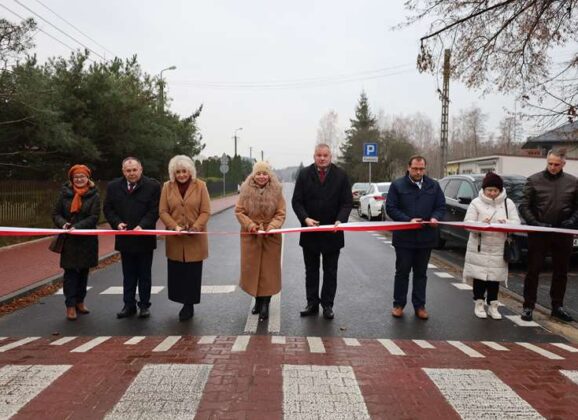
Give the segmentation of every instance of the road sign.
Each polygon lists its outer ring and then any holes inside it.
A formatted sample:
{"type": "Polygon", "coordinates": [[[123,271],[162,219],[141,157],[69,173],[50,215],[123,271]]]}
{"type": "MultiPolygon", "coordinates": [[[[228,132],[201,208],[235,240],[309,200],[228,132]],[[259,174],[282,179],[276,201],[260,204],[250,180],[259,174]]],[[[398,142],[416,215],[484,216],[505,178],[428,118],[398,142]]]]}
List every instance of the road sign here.
{"type": "MultiPolygon", "coordinates": [[[[228,157],[224,152],[221,157],[221,165],[228,165],[229,161],[229,159],[228,157]]],[[[223,172],[221,169],[221,172],[225,173],[227,172],[223,172]]]]}
{"type": "Polygon", "coordinates": [[[221,164],[219,169],[222,174],[224,174],[228,173],[229,169],[229,165],[227,164],[221,164]]]}
{"type": "Polygon", "coordinates": [[[378,161],[378,147],[377,143],[364,143],[363,146],[363,157],[362,162],[377,163],[378,161]]]}

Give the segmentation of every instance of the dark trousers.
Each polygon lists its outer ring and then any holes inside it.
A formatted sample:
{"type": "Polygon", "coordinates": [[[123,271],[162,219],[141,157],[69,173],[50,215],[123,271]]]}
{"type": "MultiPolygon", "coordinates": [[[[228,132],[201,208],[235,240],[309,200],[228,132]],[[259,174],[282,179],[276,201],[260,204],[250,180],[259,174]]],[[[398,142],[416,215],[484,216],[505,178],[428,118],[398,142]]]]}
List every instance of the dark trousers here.
{"type": "Polygon", "coordinates": [[[137,304],[135,297],[138,284],[139,298],[138,306],[141,308],[150,308],[151,283],[152,285],[151,271],[153,256],[153,250],[137,253],[122,252],[121,256],[123,276],[123,298],[125,306],[135,308],[137,304]]]}
{"type": "Polygon", "coordinates": [[[487,291],[487,303],[498,300],[499,285],[499,281],[486,281],[477,279],[473,279],[473,295],[474,300],[483,300],[487,291]]]}
{"type": "Polygon", "coordinates": [[[335,295],[336,295],[338,262],[340,251],[330,252],[321,252],[303,248],[303,252],[306,272],[306,289],[307,301],[309,305],[318,305],[320,302],[323,307],[333,307],[335,295]],[[320,269],[320,260],[322,260],[323,272],[323,283],[321,291],[321,297],[319,297],[320,269]]]}
{"type": "Polygon", "coordinates": [[[570,235],[554,233],[528,233],[528,270],[525,278],[524,287],[524,307],[534,309],[537,299],[537,292],[539,280],[539,275],[543,267],[546,254],[550,251],[552,258],[552,277],[550,289],[550,296],[553,309],[563,306],[563,302],[566,289],[568,267],[573,248],[573,237],[570,235]]]}
{"type": "Polygon", "coordinates": [[[63,277],[63,291],[65,298],[65,303],[66,307],[73,307],[77,304],[83,303],[87,292],[87,285],[89,270],[89,268],[85,268],[81,269],[65,269],[63,277]]]}
{"type": "Polygon", "coordinates": [[[409,284],[409,276],[411,271],[413,271],[412,303],[415,309],[417,309],[425,307],[426,301],[427,267],[431,253],[431,248],[407,248],[395,247],[396,257],[396,269],[394,283],[394,307],[405,307],[407,300],[407,296],[409,284]]]}

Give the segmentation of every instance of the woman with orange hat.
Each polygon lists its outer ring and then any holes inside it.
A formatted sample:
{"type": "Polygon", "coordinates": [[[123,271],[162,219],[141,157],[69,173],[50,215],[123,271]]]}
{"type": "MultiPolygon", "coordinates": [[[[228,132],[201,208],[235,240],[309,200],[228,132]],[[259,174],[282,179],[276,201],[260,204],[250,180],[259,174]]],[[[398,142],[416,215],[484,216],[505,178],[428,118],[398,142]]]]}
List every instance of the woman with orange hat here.
{"type": "MultiPolygon", "coordinates": [[[[52,217],[55,224],[58,228],[69,229],[95,229],[100,215],[101,206],[99,195],[94,183],[90,180],[91,171],[87,166],[78,164],[71,167],[68,173],[69,180],[63,185],[58,199],[54,207],[52,217]]],[[[60,266],[64,269],[63,290],[65,298],[67,320],[77,320],[77,313],[88,315],[89,311],[84,302],[86,294],[89,269],[98,264],[98,241],[97,236],[86,236],[66,235],[61,253],[60,266]]]]}

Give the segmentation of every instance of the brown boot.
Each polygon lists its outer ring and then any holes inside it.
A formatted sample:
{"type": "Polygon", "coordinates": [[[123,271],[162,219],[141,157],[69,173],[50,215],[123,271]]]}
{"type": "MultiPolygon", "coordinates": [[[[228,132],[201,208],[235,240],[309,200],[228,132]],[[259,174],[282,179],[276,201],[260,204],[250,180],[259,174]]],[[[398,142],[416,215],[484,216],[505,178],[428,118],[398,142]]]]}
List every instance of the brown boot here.
{"type": "Polygon", "coordinates": [[[67,307],[66,310],[66,316],[68,320],[76,320],[77,318],[76,308],[74,307],[67,307]]]}
{"type": "Polygon", "coordinates": [[[76,305],[76,311],[81,314],[86,314],[90,313],[90,310],[86,307],[84,303],[79,303],[77,304],[76,305]]]}

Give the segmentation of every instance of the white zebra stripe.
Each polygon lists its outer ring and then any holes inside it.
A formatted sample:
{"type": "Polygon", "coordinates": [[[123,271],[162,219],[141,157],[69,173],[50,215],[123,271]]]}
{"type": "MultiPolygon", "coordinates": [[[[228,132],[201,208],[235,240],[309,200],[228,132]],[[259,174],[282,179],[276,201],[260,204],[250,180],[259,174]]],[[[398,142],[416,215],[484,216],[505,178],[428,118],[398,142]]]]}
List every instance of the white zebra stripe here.
{"type": "Polygon", "coordinates": [[[509,351],[509,349],[495,342],[489,341],[482,341],[481,343],[495,350],[500,351],[509,351]]]}
{"type": "Polygon", "coordinates": [[[551,360],[564,360],[564,357],[558,355],[554,353],[547,350],[541,348],[533,344],[522,342],[515,343],[544,357],[551,360]]]}
{"type": "Polygon", "coordinates": [[[68,337],[64,337],[54,341],[49,344],[51,345],[60,346],[68,343],[76,339],[78,337],[74,336],[70,336],[68,337]]]}
{"type": "Polygon", "coordinates": [[[170,350],[181,338],[181,336],[168,336],[151,351],[156,352],[164,352],[170,350]]]}
{"type": "Polygon", "coordinates": [[[21,339],[15,342],[10,343],[2,346],[0,348],[0,353],[8,351],[26,344],[39,339],[41,337],[26,337],[28,338],[21,339]]]}
{"type": "Polygon", "coordinates": [[[357,339],[353,338],[343,338],[345,345],[350,346],[361,346],[360,342],[357,339]]]}
{"type": "Polygon", "coordinates": [[[324,353],[326,352],[322,339],[319,337],[307,337],[308,346],[311,353],[324,353]]]}
{"type": "Polygon", "coordinates": [[[203,336],[199,339],[198,344],[214,344],[215,340],[216,340],[217,336],[203,336]]]}
{"type": "Polygon", "coordinates": [[[71,352],[80,353],[85,353],[103,343],[111,338],[110,336],[103,336],[101,337],[97,337],[80,346],[75,348],[71,350],[71,352]]]}
{"type": "Polygon", "coordinates": [[[142,336],[135,336],[124,342],[124,345],[134,345],[138,344],[143,341],[146,337],[142,336]]]}
{"type": "Polygon", "coordinates": [[[405,356],[405,352],[390,339],[378,339],[378,343],[379,341],[383,346],[385,348],[389,351],[390,354],[398,356],[405,356]]]}
{"type": "Polygon", "coordinates": [[[435,349],[435,345],[434,347],[432,344],[425,340],[418,340],[417,339],[413,340],[413,342],[423,349],[435,349]]]}
{"type": "Polygon", "coordinates": [[[472,358],[485,358],[485,356],[472,348],[465,344],[460,341],[447,341],[448,343],[461,351],[465,354],[472,358]]]}
{"type": "Polygon", "coordinates": [[[250,340],[250,336],[246,335],[242,336],[237,336],[237,337],[232,347],[231,351],[234,352],[242,352],[246,351],[248,345],[250,340]]]}
{"type": "Polygon", "coordinates": [[[551,343],[551,345],[567,351],[573,353],[577,353],[578,351],[578,349],[569,345],[562,343],[551,343]]]}
{"type": "Polygon", "coordinates": [[[272,336],[271,339],[272,344],[282,344],[282,345],[286,344],[286,337],[284,336],[272,336]]]}

